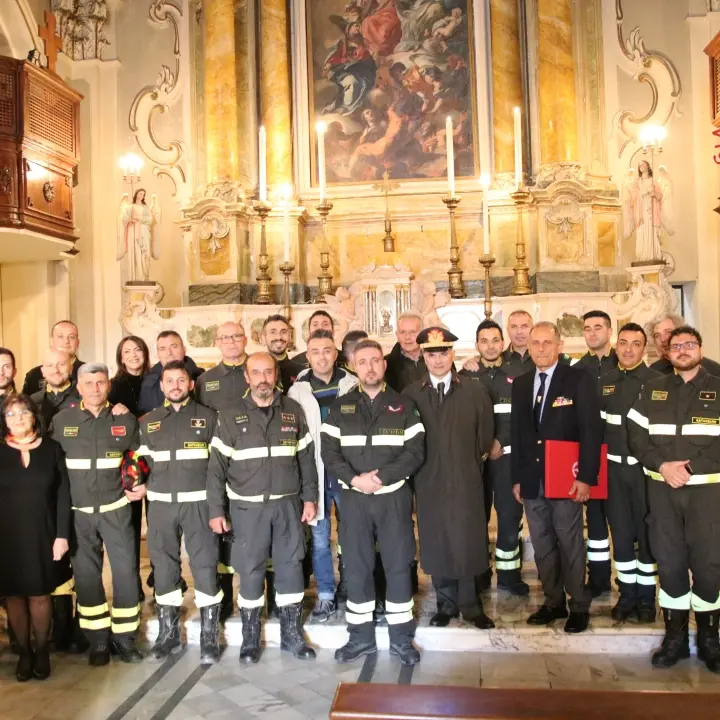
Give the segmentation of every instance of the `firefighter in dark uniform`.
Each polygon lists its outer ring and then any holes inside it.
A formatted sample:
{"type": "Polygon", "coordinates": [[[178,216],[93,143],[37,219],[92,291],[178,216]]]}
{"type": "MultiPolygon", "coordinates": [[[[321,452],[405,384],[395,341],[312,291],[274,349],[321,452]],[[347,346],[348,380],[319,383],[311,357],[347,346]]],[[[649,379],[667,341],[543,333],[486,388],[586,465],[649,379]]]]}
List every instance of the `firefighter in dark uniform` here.
{"type": "Polygon", "coordinates": [[[340,536],[347,573],[348,595],[346,614],[350,638],[347,644],[335,652],[338,662],[350,662],[362,656],[377,653],[373,615],[376,603],[373,573],[375,561],[375,536],[379,545],[387,583],[385,612],[389,628],[390,652],[408,666],[418,663],[421,657],[412,642],[415,630],[410,567],[415,557],[415,540],[413,532],[411,491],[407,479],[421,466],[424,459],[424,429],[414,402],[391,389],[384,383],[385,363],[381,346],[373,340],[363,340],[356,346],[353,357],[360,386],[334,402],[322,427],[322,458],[326,468],[337,478],[342,489],[340,536]]]}
{"type": "Polygon", "coordinates": [[[524,372],[534,371],[535,367],[528,349],[531,331],[533,327],[533,319],[529,312],[522,310],[517,310],[509,313],[507,329],[510,342],[502,354],[503,363],[512,366],[513,370],[524,372]]]}
{"type": "Polygon", "coordinates": [[[301,364],[290,358],[287,353],[292,337],[292,330],[287,319],[283,315],[275,314],[267,317],[264,321],[261,336],[269,352],[276,360],[279,372],[279,384],[284,395],[287,395],[289,389],[299,374],[305,369],[305,365],[301,364]]]}
{"type": "Polygon", "coordinates": [[[624,621],[634,615],[643,623],[652,623],[656,616],[656,593],[657,567],[651,553],[647,525],[648,512],[646,479],[641,465],[629,449],[627,414],[640,396],[644,385],[660,375],[646,366],[643,357],[648,341],[642,326],[629,322],[619,330],[617,343],[618,367],[603,375],[600,380],[601,415],[605,423],[604,440],[608,447],[608,497],[606,509],[613,540],[613,558],[621,596],[610,614],[615,621],[624,621]]]}
{"type": "Polygon", "coordinates": [[[484,320],[478,327],[476,333],[476,344],[480,357],[480,369],[476,372],[462,370],[459,374],[482,382],[488,390],[493,403],[494,414],[495,436],[486,467],[490,482],[486,483],[490,490],[486,494],[486,511],[488,523],[493,502],[497,516],[497,535],[495,551],[495,567],[497,574],[497,585],[514,595],[525,596],[529,595],[529,587],[521,578],[521,547],[523,506],[513,496],[510,458],[511,448],[511,433],[510,422],[512,381],[525,371],[523,367],[502,363],[503,329],[492,320],[484,320]]]}
{"type": "MultiPolygon", "coordinates": [[[[594,598],[611,590],[611,568],[609,535],[604,500],[590,500],[586,503],[588,578],[588,584],[594,598]]],[[[583,316],[585,341],[589,349],[587,353],[580,358],[571,360],[569,364],[587,369],[597,379],[609,371],[617,368],[618,362],[617,355],[610,342],[612,331],[611,320],[608,314],[603,311],[590,311],[583,316]]]]}
{"type": "MultiPolygon", "coordinates": [[[[245,373],[247,338],[242,324],[227,321],[217,329],[216,336],[216,344],[221,354],[221,362],[201,375],[196,381],[195,390],[196,399],[203,405],[216,411],[236,409],[248,388],[245,373]]],[[[224,535],[219,544],[219,552],[218,571],[220,586],[223,593],[221,616],[223,621],[233,614],[233,583],[234,571],[230,558],[231,538],[224,535]]]]}
{"type": "Polygon", "coordinates": [[[698,656],[712,672],[720,673],[720,642],[718,638],[718,623],[720,619],[720,546],[716,531],[720,511],[720,378],[710,375],[700,364],[702,356],[702,338],[692,327],[682,326],[672,331],[668,343],[668,355],[676,373],[649,381],[628,416],[630,448],[644,467],[648,478],[649,528],[651,549],[657,562],[660,583],[659,602],[664,616],[666,632],[661,648],[653,654],[652,663],[655,667],[670,667],[689,655],[688,625],[690,608],[695,612],[698,656]]]}
{"type": "Polygon", "coordinates": [[[54,417],[51,436],[61,444],[65,453],[73,507],[76,546],[71,552],[76,586],[79,623],[91,645],[89,659],[90,665],[104,665],[109,662],[111,632],[115,648],[122,661],[139,662],[142,658],[134,643],[140,612],[138,571],[130,503],[143,497],[146,489],[142,485],[132,490],[124,490],[121,474],[122,460],[128,452],[137,450],[139,444],[138,421],[129,413],[114,417],[107,399],[110,386],[107,366],[87,362],[78,372],[78,388],[82,401],[79,406],[61,411],[54,417]],[[107,552],[112,573],[113,591],[112,610],[108,608],[102,577],[103,546],[107,552]]]}
{"type": "Polygon", "coordinates": [[[240,653],[240,662],[255,663],[259,660],[260,637],[260,615],[264,601],[264,587],[266,564],[272,552],[275,575],[276,604],[280,615],[281,649],[292,652],[297,659],[313,659],[316,653],[306,644],[302,630],[302,612],[304,593],[302,562],[305,553],[303,523],[314,520],[318,495],[318,483],[313,444],[301,406],[277,391],[277,364],[269,353],[257,353],[249,357],[245,367],[250,391],[231,411],[220,411],[212,444],[207,484],[211,528],[218,534],[233,530],[232,562],[240,577],[240,591],[238,599],[243,621],[243,641],[240,653]],[[231,527],[227,520],[225,509],[229,498],[231,527]]]}
{"type": "Polygon", "coordinates": [[[179,621],[182,602],[181,576],[180,537],[184,537],[195,586],[195,604],[200,609],[201,625],[201,664],[213,664],[219,660],[218,626],[222,595],[217,579],[218,541],[210,527],[206,488],[210,444],[215,430],[216,412],[197,403],[191,396],[194,384],[183,362],[173,361],[162,367],[161,386],[166,399],[164,404],[143,417],[140,422],[140,447],[136,456],[144,457],[151,470],[147,479],[148,517],[148,547],[155,574],[155,590],[159,632],[153,651],[155,658],[162,659],[181,647],[179,621]]]}

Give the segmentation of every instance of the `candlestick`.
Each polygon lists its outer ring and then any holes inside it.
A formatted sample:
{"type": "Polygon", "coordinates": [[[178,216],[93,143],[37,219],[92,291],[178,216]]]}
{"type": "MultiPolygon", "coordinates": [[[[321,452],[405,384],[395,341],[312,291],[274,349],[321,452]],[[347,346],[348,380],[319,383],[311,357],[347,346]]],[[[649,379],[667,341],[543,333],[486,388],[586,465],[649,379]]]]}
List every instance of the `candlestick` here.
{"type": "Polygon", "coordinates": [[[315,207],[321,216],[321,242],[320,263],[321,273],[318,277],[318,291],[317,302],[325,302],[325,295],[333,295],[332,280],[332,276],[329,272],[330,263],[329,260],[329,244],[327,238],[327,220],[329,213],[333,208],[333,204],[326,200],[315,207]]]}
{"type": "Polygon", "coordinates": [[[259,181],[258,189],[259,199],[261,203],[267,203],[267,180],[266,157],[266,131],[264,126],[260,126],[259,131],[259,181]]]}
{"type": "Polygon", "coordinates": [[[449,284],[449,292],[452,298],[462,298],[466,297],[463,279],[463,272],[459,267],[459,262],[460,258],[456,232],[455,212],[461,198],[456,196],[447,196],[442,198],[448,209],[450,217],[450,259],[451,267],[448,272],[449,284]]]}
{"type": "Polygon", "coordinates": [[[484,267],[485,273],[484,312],[486,319],[490,319],[492,312],[492,301],[491,272],[491,267],[495,262],[495,258],[487,252],[479,258],[480,264],[484,267]]]}
{"type": "Polygon", "coordinates": [[[325,142],[324,137],[326,128],[324,122],[318,122],[316,127],[317,131],[318,153],[318,172],[320,191],[320,204],[324,203],[326,196],[326,172],[325,149],[325,142]]]}
{"type": "Polygon", "coordinates": [[[455,181],[454,152],[453,125],[450,115],[446,119],[446,140],[447,162],[448,183],[449,195],[450,199],[455,197],[455,181]]]}
{"type": "Polygon", "coordinates": [[[292,194],[292,189],[288,186],[286,186],[284,194],[284,262],[287,264],[290,260],[290,201],[292,194]]]}
{"type": "Polygon", "coordinates": [[[255,210],[260,218],[261,226],[260,252],[258,258],[258,267],[259,273],[257,277],[257,291],[255,301],[256,304],[269,304],[271,301],[271,278],[268,273],[269,265],[269,260],[267,251],[266,228],[266,224],[267,218],[271,210],[271,206],[264,202],[255,203],[255,210]]]}
{"type": "Polygon", "coordinates": [[[280,269],[284,276],[283,301],[283,314],[287,321],[289,322],[291,318],[290,290],[290,276],[295,268],[294,264],[289,262],[285,262],[280,265],[280,269]]]}
{"type": "Polygon", "coordinates": [[[490,255],[490,238],[489,215],[489,199],[490,177],[484,174],[481,178],[481,182],[484,188],[483,193],[483,251],[485,255],[490,255]]]}
{"type": "Polygon", "coordinates": [[[516,250],[516,265],[513,270],[514,274],[514,280],[512,292],[513,295],[523,295],[532,294],[532,289],[530,285],[529,268],[526,263],[526,249],[524,237],[524,207],[533,203],[533,196],[528,192],[520,190],[513,193],[510,196],[518,209],[518,224],[516,250]]]}
{"type": "Polygon", "coordinates": [[[514,142],[515,164],[515,184],[516,192],[522,184],[523,174],[522,145],[521,112],[519,107],[515,107],[513,112],[514,116],[514,142]]]}

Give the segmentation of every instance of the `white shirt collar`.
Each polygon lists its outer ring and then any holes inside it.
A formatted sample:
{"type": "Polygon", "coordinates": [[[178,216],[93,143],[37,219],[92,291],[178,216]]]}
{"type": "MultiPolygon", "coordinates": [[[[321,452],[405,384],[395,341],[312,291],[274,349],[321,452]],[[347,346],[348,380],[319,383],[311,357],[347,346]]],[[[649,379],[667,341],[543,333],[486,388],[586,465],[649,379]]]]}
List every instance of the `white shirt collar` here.
{"type": "Polygon", "coordinates": [[[449,389],[452,378],[452,370],[446,374],[448,375],[441,378],[437,378],[431,374],[430,378],[434,389],[437,389],[439,383],[443,382],[445,393],[449,389]]]}

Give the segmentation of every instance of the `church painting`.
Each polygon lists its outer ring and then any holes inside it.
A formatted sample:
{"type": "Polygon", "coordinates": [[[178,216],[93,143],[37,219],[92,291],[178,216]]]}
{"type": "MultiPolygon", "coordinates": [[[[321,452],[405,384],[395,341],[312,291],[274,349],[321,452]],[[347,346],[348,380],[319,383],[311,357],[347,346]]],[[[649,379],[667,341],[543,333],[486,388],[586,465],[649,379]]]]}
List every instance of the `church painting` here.
{"type": "MultiPolygon", "coordinates": [[[[456,176],[461,177],[475,176],[478,172],[477,153],[472,4],[466,0],[306,0],[311,127],[322,120],[326,127],[326,167],[328,183],[366,182],[380,179],[387,168],[392,179],[435,179],[447,177],[445,121],[448,116],[452,117],[456,176]]],[[[312,133],[313,182],[317,185],[316,147],[312,133]]]]}

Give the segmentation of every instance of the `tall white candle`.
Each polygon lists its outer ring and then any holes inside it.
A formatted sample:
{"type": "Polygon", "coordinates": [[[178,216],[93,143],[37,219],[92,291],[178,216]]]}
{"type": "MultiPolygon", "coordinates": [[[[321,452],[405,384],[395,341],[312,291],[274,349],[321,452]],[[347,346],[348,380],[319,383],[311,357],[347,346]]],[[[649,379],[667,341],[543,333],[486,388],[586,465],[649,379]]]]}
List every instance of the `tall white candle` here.
{"type": "Polygon", "coordinates": [[[450,197],[455,197],[455,179],[454,156],[453,124],[450,116],[449,115],[446,119],[446,139],[447,161],[448,185],[450,197]]]}
{"type": "Polygon", "coordinates": [[[292,192],[292,188],[290,186],[286,186],[284,196],[285,194],[284,209],[284,262],[286,263],[290,261],[290,206],[292,192]]]}
{"type": "Polygon", "coordinates": [[[324,122],[318,122],[316,127],[317,131],[318,155],[318,170],[320,193],[320,202],[324,203],[326,196],[326,172],[325,149],[325,142],[324,137],[326,128],[324,122]]]}
{"type": "Polygon", "coordinates": [[[259,198],[262,203],[267,202],[267,181],[266,158],[266,131],[263,125],[259,130],[259,198]]]}
{"type": "Polygon", "coordinates": [[[490,238],[489,215],[489,195],[490,179],[489,175],[484,175],[481,177],[481,181],[483,188],[483,252],[486,256],[490,254],[490,238]]]}
{"type": "Polygon", "coordinates": [[[519,107],[514,107],[514,143],[515,165],[515,182],[516,190],[518,190],[522,182],[523,171],[522,148],[521,112],[519,107]]]}

